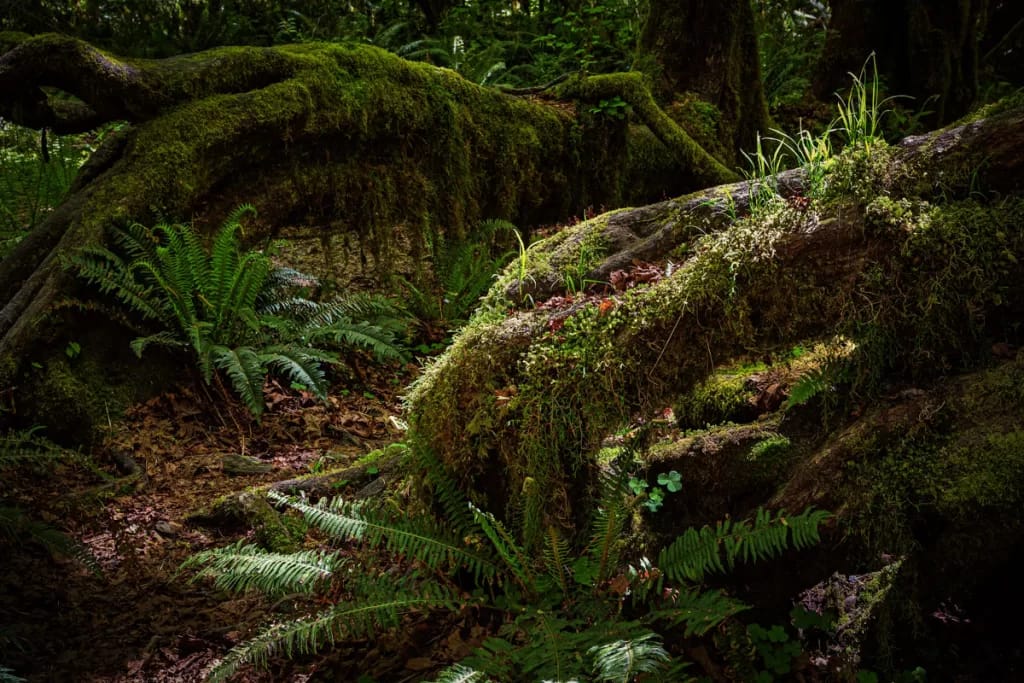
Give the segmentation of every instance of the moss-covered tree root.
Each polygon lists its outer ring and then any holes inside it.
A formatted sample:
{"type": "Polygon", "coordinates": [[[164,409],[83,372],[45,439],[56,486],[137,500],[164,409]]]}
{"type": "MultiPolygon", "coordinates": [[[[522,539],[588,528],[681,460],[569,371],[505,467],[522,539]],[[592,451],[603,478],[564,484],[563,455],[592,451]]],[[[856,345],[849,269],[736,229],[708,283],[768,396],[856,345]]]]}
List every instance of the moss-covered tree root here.
{"type": "Polygon", "coordinates": [[[747,218],[746,185],[719,188],[705,195],[600,216],[532,246],[495,286],[480,312],[441,359],[428,368],[408,397],[414,444],[437,453],[476,495],[512,516],[536,508],[530,492],[542,492],[543,523],[571,524],[586,504],[592,457],[605,437],[631,420],[664,409],[722,362],[816,338],[844,334],[858,343],[865,387],[886,372],[926,374],[976,358],[991,334],[1011,334],[1024,300],[1024,205],[1019,197],[990,193],[983,202],[966,196],[978,188],[1020,192],[1024,111],[1017,111],[912,140],[892,149],[854,150],[831,163],[825,202],[774,200],[747,218]],[[621,292],[591,287],[592,296],[580,296],[579,283],[599,281],[613,268],[627,269],[636,253],[661,263],[662,279],[621,292]],[[553,292],[565,296],[531,309],[553,292]]]}

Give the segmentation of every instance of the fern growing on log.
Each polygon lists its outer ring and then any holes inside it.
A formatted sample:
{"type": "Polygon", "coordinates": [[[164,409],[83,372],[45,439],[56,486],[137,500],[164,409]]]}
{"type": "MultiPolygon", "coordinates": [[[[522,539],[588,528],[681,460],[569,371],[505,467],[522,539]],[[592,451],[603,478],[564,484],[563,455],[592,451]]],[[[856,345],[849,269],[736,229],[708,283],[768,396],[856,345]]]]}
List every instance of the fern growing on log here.
{"type": "Polygon", "coordinates": [[[317,281],[292,269],[276,267],[264,253],[241,249],[242,218],[256,213],[252,205],[242,205],[230,214],[206,248],[191,225],[161,223],[150,229],[138,224],[110,229],[113,248],[86,247],[69,258],[78,275],[115,301],[141,324],[157,330],[134,339],[130,347],[140,357],[150,345],[189,350],[205,383],[210,384],[215,373],[222,373],[247,408],[257,417],[263,412],[262,388],[268,372],[274,372],[290,383],[299,383],[321,398],[325,398],[328,385],[322,366],[339,361],[335,349],[365,348],[381,359],[400,359],[406,356],[396,340],[397,310],[383,301],[365,296],[346,301],[317,302],[295,293],[317,281]]]}

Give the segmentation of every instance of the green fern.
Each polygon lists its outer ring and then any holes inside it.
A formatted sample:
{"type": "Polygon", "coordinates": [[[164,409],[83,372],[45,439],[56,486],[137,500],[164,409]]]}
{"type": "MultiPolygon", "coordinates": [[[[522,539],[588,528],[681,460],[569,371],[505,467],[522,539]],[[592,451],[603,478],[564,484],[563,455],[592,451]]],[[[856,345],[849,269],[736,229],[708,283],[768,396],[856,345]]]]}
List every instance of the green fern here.
{"type": "Polygon", "coordinates": [[[275,372],[290,382],[301,383],[323,400],[328,388],[322,365],[337,363],[337,353],[316,348],[321,342],[336,349],[363,348],[386,360],[406,358],[397,338],[400,327],[395,309],[378,298],[358,297],[349,301],[315,302],[299,294],[317,280],[292,269],[274,267],[269,257],[258,251],[243,251],[240,242],[243,218],[256,214],[252,205],[242,205],[229,214],[206,249],[192,226],[161,223],[150,229],[137,224],[111,229],[111,240],[117,250],[90,246],[69,258],[78,275],[118,302],[125,310],[156,330],[135,339],[130,347],[140,357],[150,345],[191,350],[203,381],[210,384],[218,371],[257,419],[263,411],[262,387],[268,372],[275,372]]]}
{"type": "Polygon", "coordinates": [[[628,473],[625,469],[616,465],[602,472],[600,476],[601,497],[593,515],[589,548],[590,557],[597,564],[596,584],[606,580],[618,565],[621,551],[620,540],[623,536],[631,516],[631,511],[627,503],[628,482],[629,478],[628,473]]]}
{"type": "MultiPolygon", "coordinates": [[[[805,547],[818,540],[818,528],[828,514],[810,509],[799,515],[759,511],[751,521],[726,522],[685,533],[659,554],[660,569],[642,560],[641,569],[620,573],[620,539],[627,530],[635,497],[628,495],[624,470],[615,467],[603,474],[601,503],[588,542],[576,550],[555,528],[547,527],[543,548],[534,556],[495,515],[468,504],[452,479],[432,454],[416,451],[410,458],[425,473],[443,510],[452,509],[453,524],[446,525],[433,519],[395,519],[367,503],[324,500],[316,504],[270,492],[270,500],[301,512],[309,523],[335,537],[402,554],[421,569],[395,585],[367,579],[350,587],[355,601],[339,605],[319,615],[271,627],[255,638],[231,651],[211,676],[222,681],[244,663],[264,664],[269,657],[315,651],[345,637],[368,637],[375,631],[397,625],[400,613],[414,609],[455,609],[460,603],[447,588],[456,568],[464,571],[481,593],[493,595],[491,607],[507,614],[504,627],[463,661],[441,673],[439,681],[532,680],[591,680],[630,682],[643,675],[678,673],[686,663],[671,662],[657,635],[665,629],[680,629],[686,637],[704,635],[748,606],[722,592],[693,586],[709,571],[726,571],[738,561],[754,561],[776,556],[785,549],[805,547]],[[622,588],[608,590],[611,578],[627,580],[631,605],[622,603],[622,588]]],[[[222,551],[209,551],[192,562],[230,587],[284,591],[298,584],[306,591],[329,573],[318,565],[323,555],[277,556],[238,545],[222,551]]]]}
{"type": "Polygon", "coordinates": [[[468,549],[462,540],[455,537],[447,530],[427,519],[390,520],[379,518],[364,504],[344,502],[340,497],[314,505],[270,491],[268,495],[273,502],[286,505],[302,513],[309,523],[338,538],[360,540],[372,547],[383,547],[392,552],[405,555],[422,563],[434,571],[446,571],[450,569],[463,568],[469,571],[478,583],[491,580],[499,573],[499,568],[492,559],[481,553],[468,549]]]}
{"type": "Polygon", "coordinates": [[[457,664],[442,671],[435,680],[428,683],[488,683],[492,680],[484,673],[463,665],[457,664]]]}
{"type": "Polygon", "coordinates": [[[480,532],[465,495],[442,463],[431,450],[422,448],[408,449],[408,460],[411,465],[421,470],[425,480],[432,488],[432,499],[436,505],[440,506],[446,526],[458,537],[467,538],[480,532]]]}
{"type": "Polygon", "coordinates": [[[65,456],[67,451],[39,435],[40,427],[35,427],[25,430],[13,431],[0,436],[0,469],[28,465],[45,465],[65,456]]]}
{"type": "Polygon", "coordinates": [[[683,626],[685,637],[704,635],[732,616],[748,609],[748,605],[716,590],[688,588],[670,590],[660,606],[649,610],[644,615],[642,621],[647,624],[659,624],[671,627],[683,626]]]}
{"type": "MultiPolygon", "coordinates": [[[[0,666],[0,683],[25,683],[25,679],[15,675],[12,670],[4,666],[0,666]]],[[[477,679],[469,679],[472,680],[479,680],[477,679]]]]}
{"type": "Polygon", "coordinates": [[[416,284],[400,277],[399,283],[406,290],[407,298],[406,310],[428,329],[452,330],[465,323],[481,298],[487,292],[501,268],[512,259],[513,252],[500,246],[503,241],[502,235],[515,235],[515,226],[504,220],[483,220],[478,226],[473,240],[438,240],[432,247],[432,264],[434,282],[416,284]]]}
{"type": "Polygon", "coordinates": [[[618,640],[602,645],[591,647],[587,652],[594,658],[595,680],[604,683],[631,683],[641,673],[657,673],[669,659],[667,651],[662,647],[660,637],[653,632],[642,636],[628,640],[618,640]]]}
{"type": "Polygon", "coordinates": [[[721,521],[713,528],[706,526],[699,530],[689,529],[659,553],[658,566],[672,581],[701,581],[706,573],[714,571],[721,573],[731,569],[738,559],[748,562],[758,561],[777,556],[791,547],[802,549],[819,541],[819,525],[829,517],[829,513],[809,508],[799,515],[790,516],[782,509],[774,517],[770,511],[759,510],[753,521],[721,521]]]}
{"type": "Polygon", "coordinates": [[[545,567],[549,576],[553,579],[564,595],[568,594],[571,587],[571,546],[567,539],[553,526],[549,525],[545,539],[546,540],[542,553],[545,567]]]}
{"type": "Polygon", "coordinates": [[[0,506],[0,540],[21,544],[28,542],[36,544],[51,553],[76,560],[97,576],[103,572],[96,558],[86,546],[49,525],[30,518],[21,508],[0,506]]]}
{"type": "MultiPolygon", "coordinates": [[[[19,544],[33,543],[53,554],[74,559],[98,576],[102,569],[95,557],[86,546],[47,524],[34,520],[18,507],[0,505],[0,541],[19,544]]],[[[26,430],[10,432],[0,437],[0,470],[26,466],[37,467],[49,465],[69,455],[68,451],[50,442],[38,434],[41,428],[36,427],[26,430]]]]}
{"type": "Polygon", "coordinates": [[[248,664],[264,666],[271,657],[282,655],[286,657],[317,652],[343,638],[371,638],[380,631],[398,625],[402,615],[409,612],[436,609],[456,610],[457,601],[451,593],[439,586],[427,588],[419,587],[415,595],[395,586],[394,581],[363,578],[356,582],[356,593],[362,597],[356,601],[339,604],[317,615],[272,625],[252,639],[232,649],[210,673],[207,680],[211,682],[225,681],[242,666],[248,664]]]}
{"type": "Polygon", "coordinates": [[[216,586],[221,589],[237,592],[255,589],[272,597],[292,593],[310,593],[325,581],[332,576],[338,562],[338,554],[315,550],[302,551],[290,554],[270,553],[259,547],[240,541],[234,545],[197,553],[183,563],[182,568],[204,567],[193,579],[213,578],[216,586]]]}
{"type": "Polygon", "coordinates": [[[488,538],[508,569],[521,586],[530,592],[535,592],[536,588],[531,559],[499,520],[489,513],[469,504],[476,522],[488,538]]]}

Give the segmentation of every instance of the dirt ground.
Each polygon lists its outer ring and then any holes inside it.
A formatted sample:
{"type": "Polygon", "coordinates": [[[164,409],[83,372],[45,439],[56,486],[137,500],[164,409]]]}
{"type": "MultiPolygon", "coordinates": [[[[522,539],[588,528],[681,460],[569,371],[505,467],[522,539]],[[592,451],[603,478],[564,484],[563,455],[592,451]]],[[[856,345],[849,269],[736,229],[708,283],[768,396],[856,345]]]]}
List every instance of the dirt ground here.
{"type": "MultiPolygon", "coordinates": [[[[5,644],[0,663],[30,681],[80,681],[117,683],[198,681],[213,662],[267,621],[272,605],[256,595],[226,595],[178,568],[194,552],[235,542],[247,529],[205,528],[189,521],[189,515],[221,496],[253,486],[347,464],[400,436],[392,418],[400,414],[399,393],[415,372],[415,366],[368,372],[364,382],[335,390],[327,405],[308,395],[271,384],[265,395],[270,408],[259,425],[194,390],[182,388],[135,407],[89,453],[79,453],[52,469],[7,473],[4,499],[83,543],[96,559],[98,574],[69,559],[53,556],[30,543],[14,546],[0,564],[0,641],[5,644]],[[238,476],[225,471],[223,457],[241,453],[258,459],[270,472],[238,476]],[[133,474],[126,456],[139,467],[133,474]]],[[[402,668],[404,663],[373,662],[387,656],[378,644],[364,644],[363,652],[334,652],[325,659],[281,663],[265,672],[245,671],[235,681],[308,681],[318,668],[344,669],[344,658],[358,656],[359,670],[402,668]]]]}

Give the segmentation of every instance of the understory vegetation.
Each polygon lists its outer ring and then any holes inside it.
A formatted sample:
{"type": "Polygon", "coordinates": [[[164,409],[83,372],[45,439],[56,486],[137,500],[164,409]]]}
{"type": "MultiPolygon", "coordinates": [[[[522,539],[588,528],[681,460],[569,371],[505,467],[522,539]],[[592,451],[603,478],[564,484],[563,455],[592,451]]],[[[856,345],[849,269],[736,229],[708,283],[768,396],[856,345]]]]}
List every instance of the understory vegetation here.
{"type": "Polygon", "coordinates": [[[1023,10],[1006,0],[894,3],[877,0],[731,0],[677,3],[668,15],[657,1],[272,1],[0,0],[0,558],[0,682],[32,680],[318,680],[471,682],[834,681],[845,683],[1003,680],[1024,666],[1017,635],[1004,618],[1024,607],[1016,575],[1024,534],[1024,183],[1023,10]]]}
{"type": "Polygon", "coordinates": [[[468,658],[439,673],[437,681],[475,680],[580,679],[628,682],[643,671],[678,681],[684,678],[685,659],[674,661],[663,645],[668,633],[702,636],[747,606],[719,591],[700,586],[706,574],[731,570],[738,561],[751,562],[776,557],[785,550],[805,548],[819,540],[818,527],[829,515],[810,509],[799,515],[759,511],[752,520],[688,531],[660,550],[655,561],[639,556],[635,566],[621,563],[629,553],[626,542],[640,498],[629,490],[622,463],[613,463],[605,475],[586,544],[573,543],[553,526],[547,529],[543,549],[530,550],[494,515],[471,505],[434,459],[420,458],[443,515],[436,520],[424,513],[413,517],[367,502],[346,502],[340,497],[315,503],[271,492],[271,500],[301,513],[309,525],[340,541],[355,541],[402,558],[411,568],[401,579],[356,570],[334,550],[304,550],[292,555],[270,554],[256,546],[239,544],[193,556],[185,565],[203,567],[198,576],[214,578],[217,587],[238,591],[255,588],[271,596],[313,591],[352,596],[321,613],[276,623],[230,652],[208,677],[212,681],[226,680],[245,663],[265,664],[270,656],[315,653],[340,638],[367,638],[401,623],[400,615],[410,610],[478,611],[498,614],[503,627],[468,658]]]}
{"type": "Polygon", "coordinates": [[[197,233],[188,225],[160,224],[151,230],[137,224],[113,231],[112,241],[120,253],[101,247],[86,248],[74,255],[72,265],[80,276],[120,304],[109,311],[119,320],[130,324],[133,315],[158,330],[132,340],[131,349],[139,356],[151,345],[188,349],[204,382],[208,385],[222,371],[247,409],[258,417],[264,410],[263,389],[268,370],[325,400],[329,383],[321,364],[338,364],[340,357],[335,349],[365,348],[380,359],[402,359],[406,355],[395,335],[404,327],[394,305],[384,299],[366,296],[317,303],[306,295],[319,284],[314,278],[289,268],[275,266],[270,256],[258,251],[241,251],[239,240],[242,217],[256,212],[250,204],[235,209],[216,233],[207,251],[197,233]]]}

